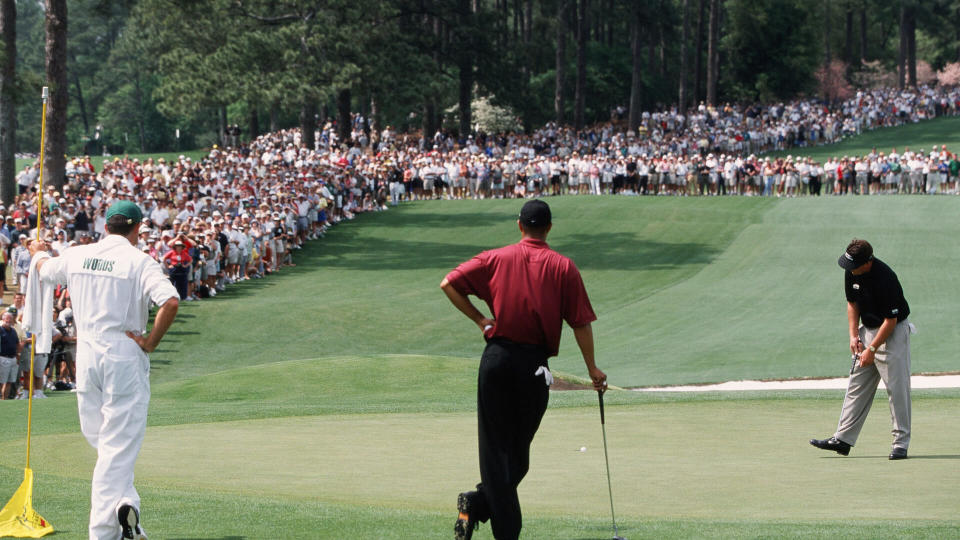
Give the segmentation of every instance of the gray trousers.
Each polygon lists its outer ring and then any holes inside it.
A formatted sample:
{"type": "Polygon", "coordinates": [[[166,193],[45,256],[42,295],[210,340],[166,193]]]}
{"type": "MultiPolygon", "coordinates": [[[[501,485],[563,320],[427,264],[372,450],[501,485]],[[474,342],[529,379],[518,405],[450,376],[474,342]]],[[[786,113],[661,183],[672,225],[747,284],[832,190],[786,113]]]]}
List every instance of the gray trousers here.
{"type": "MultiPolygon", "coordinates": [[[[911,370],[909,341],[910,337],[910,323],[905,320],[898,323],[884,344],[876,351],[874,364],[863,367],[858,367],[850,377],[837,430],[835,434],[836,438],[853,446],[856,442],[873,401],[879,382],[883,380],[887,390],[893,428],[893,448],[908,448],[911,434],[911,382],[910,378],[911,370]]],[[[873,340],[879,328],[871,329],[861,326],[859,330],[861,342],[868,345],[873,340]]]]}

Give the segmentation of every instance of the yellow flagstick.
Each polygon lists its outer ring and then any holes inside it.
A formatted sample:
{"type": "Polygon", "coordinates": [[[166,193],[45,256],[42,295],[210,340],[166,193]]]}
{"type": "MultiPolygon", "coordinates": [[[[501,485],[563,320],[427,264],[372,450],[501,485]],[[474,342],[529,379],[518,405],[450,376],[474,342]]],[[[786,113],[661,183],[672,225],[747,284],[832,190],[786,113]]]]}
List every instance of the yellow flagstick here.
{"type": "MultiPolygon", "coordinates": [[[[31,334],[31,353],[29,379],[26,463],[23,482],[8,502],[0,511],[0,536],[7,536],[19,538],[38,538],[54,532],[52,525],[35,511],[32,506],[33,475],[30,465],[34,363],[36,344],[36,332],[31,334]]],[[[48,87],[43,87],[42,94],[43,101],[41,123],[40,164],[37,221],[37,241],[40,241],[40,231],[42,219],[43,175],[46,117],[49,94],[48,87]]]]}

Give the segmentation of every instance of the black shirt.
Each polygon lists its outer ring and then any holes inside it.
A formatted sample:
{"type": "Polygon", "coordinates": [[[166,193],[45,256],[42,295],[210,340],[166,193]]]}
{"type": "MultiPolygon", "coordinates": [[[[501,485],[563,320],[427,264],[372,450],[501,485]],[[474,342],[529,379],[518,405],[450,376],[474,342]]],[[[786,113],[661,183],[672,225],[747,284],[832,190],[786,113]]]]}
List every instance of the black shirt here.
{"type": "Polygon", "coordinates": [[[19,343],[19,337],[14,327],[4,328],[0,325],[0,356],[7,357],[16,357],[19,343]]]}
{"type": "Polygon", "coordinates": [[[890,267],[878,259],[874,259],[870,272],[855,277],[850,271],[845,271],[845,292],[847,301],[857,305],[863,325],[869,328],[875,328],[880,326],[885,318],[896,318],[899,323],[908,317],[910,310],[897,277],[890,267]]]}

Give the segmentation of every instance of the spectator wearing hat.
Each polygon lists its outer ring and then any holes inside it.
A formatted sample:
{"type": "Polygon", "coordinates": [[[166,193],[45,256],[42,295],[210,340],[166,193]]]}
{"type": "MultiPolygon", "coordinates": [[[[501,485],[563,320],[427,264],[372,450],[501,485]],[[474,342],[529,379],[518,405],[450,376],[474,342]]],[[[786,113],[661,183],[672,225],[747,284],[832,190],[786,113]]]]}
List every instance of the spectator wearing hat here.
{"type": "Polygon", "coordinates": [[[69,246],[67,238],[67,231],[63,229],[56,230],[56,232],[50,245],[53,250],[58,254],[62,254],[69,246]]]}
{"type": "Polygon", "coordinates": [[[14,286],[20,285],[20,292],[25,291],[27,274],[29,270],[31,256],[27,247],[27,235],[22,233],[18,235],[18,244],[12,251],[14,286]]]}
{"type": "Polygon", "coordinates": [[[187,242],[190,242],[183,234],[179,234],[167,243],[172,249],[164,255],[163,261],[164,265],[168,272],[171,281],[176,288],[181,300],[193,300],[189,296],[188,287],[189,277],[192,259],[189,254],[187,242]]]}

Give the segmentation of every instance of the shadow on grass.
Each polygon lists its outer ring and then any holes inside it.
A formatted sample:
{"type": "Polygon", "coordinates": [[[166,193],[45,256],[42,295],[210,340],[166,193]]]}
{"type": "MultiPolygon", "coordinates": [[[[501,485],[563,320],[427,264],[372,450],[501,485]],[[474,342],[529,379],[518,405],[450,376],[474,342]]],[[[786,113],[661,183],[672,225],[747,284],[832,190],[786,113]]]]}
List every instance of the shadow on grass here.
{"type": "MultiPolygon", "coordinates": [[[[939,460],[960,460],[960,455],[948,454],[942,455],[909,455],[908,460],[932,459],[939,460]]],[[[889,460],[888,455],[874,455],[852,456],[846,456],[845,459],[878,459],[889,460]]],[[[834,457],[832,456],[822,456],[825,458],[834,457]]]]}
{"type": "MultiPolygon", "coordinates": [[[[357,230],[348,230],[327,238],[317,248],[311,247],[295,254],[296,267],[284,269],[278,276],[271,276],[271,281],[286,276],[297,276],[323,267],[359,270],[399,270],[444,269],[451,268],[485,250],[496,248],[501,245],[481,245],[451,242],[376,238],[357,238],[357,230]]],[[[582,233],[556,236],[550,247],[573,259],[579,268],[645,270],[678,268],[683,266],[706,264],[713,260],[719,252],[718,248],[699,242],[672,243],[649,240],[630,232],[596,234],[582,233]]]]}
{"type": "Polygon", "coordinates": [[[356,223],[356,226],[391,227],[406,227],[427,228],[439,230],[454,228],[476,228],[478,223],[485,223],[490,224],[515,222],[520,206],[519,202],[516,211],[505,209],[503,211],[448,213],[414,212],[402,210],[378,214],[376,221],[364,221],[356,223]]]}

